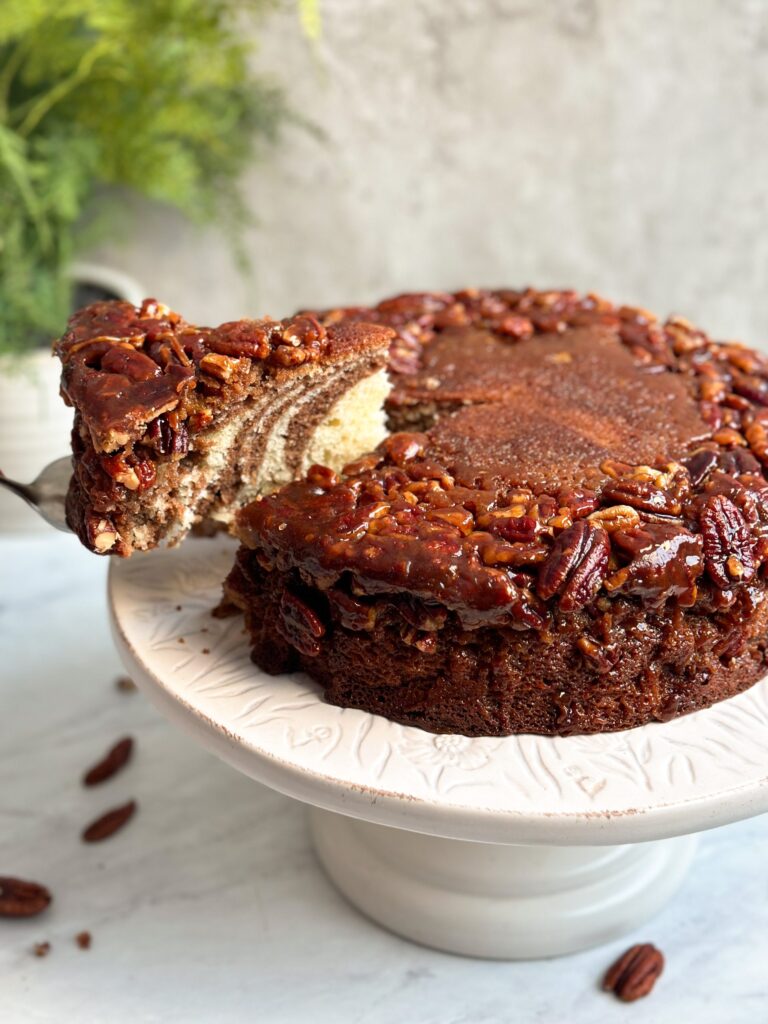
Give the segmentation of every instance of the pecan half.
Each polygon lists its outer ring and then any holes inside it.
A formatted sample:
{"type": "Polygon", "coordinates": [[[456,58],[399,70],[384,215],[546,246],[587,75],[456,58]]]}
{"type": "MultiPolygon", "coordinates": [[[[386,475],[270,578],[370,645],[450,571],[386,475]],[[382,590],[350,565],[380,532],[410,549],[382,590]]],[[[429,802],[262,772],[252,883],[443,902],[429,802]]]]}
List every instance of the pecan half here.
{"type": "Polygon", "coordinates": [[[317,656],[320,652],[319,639],[325,634],[326,629],[316,612],[307,604],[294,594],[286,590],[281,597],[280,606],[280,617],[277,623],[277,631],[295,648],[302,653],[309,656],[317,656]]]}
{"type": "Polygon", "coordinates": [[[617,548],[631,559],[629,563],[606,579],[605,586],[608,591],[619,590],[642,598],[653,604],[661,604],[668,598],[676,598],[682,607],[690,607],[696,600],[696,580],[703,571],[702,538],[674,524],[646,523],[634,528],[616,531],[612,536],[617,548]]]}
{"type": "Polygon", "coordinates": [[[227,382],[236,374],[241,364],[238,358],[232,357],[217,353],[207,353],[199,362],[200,369],[222,381],[227,382]]]}
{"type": "Polygon", "coordinates": [[[718,453],[712,449],[702,448],[695,451],[689,456],[682,460],[682,464],[686,467],[690,475],[692,486],[697,487],[702,483],[708,474],[718,463],[718,453]]]}
{"type": "Polygon", "coordinates": [[[334,587],[328,590],[326,595],[334,618],[345,628],[355,631],[369,631],[374,628],[377,614],[375,605],[366,603],[334,587]]]}
{"type": "Polygon", "coordinates": [[[753,540],[743,514],[730,498],[722,494],[714,494],[707,498],[701,509],[699,517],[703,540],[704,559],[707,572],[714,583],[722,589],[730,587],[735,583],[748,582],[754,577],[756,569],[753,540]]]}
{"type": "Polygon", "coordinates": [[[603,989],[614,993],[621,1001],[630,1002],[646,996],[650,993],[663,970],[665,961],[662,952],[652,945],[646,943],[630,947],[607,971],[603,980],[603,989]]]}
{"type": "Polygon", "coordinates": [[[102,841],[112,836],[124,826],[134,814],[137,806],[135,801],[131,801],[104,814],[89,825],[82,833],[81,837],[84,842],[90,843],[102,841]]]}
{"type": "Polygon", "coordinates": [[[133,738],[125,737],[116,743],[101,760],[86,772],[83,778],[83,785],[88,786],[94,786],[110,778],[126,765],[131,756],[133,748],[133,738]]]}
{"type": "Polygon", "coordinates": [[[189,435],[186,427],[182,422],[172,428],[167,415],[162,415],[150,423],[147,429],[146,440],[151,442],[159,453],[163,455],[174,454],[186,454],[189,449],[189,435]]]}
{"type": "Polygon", "coordinates": [[[625,529],[636,526],[640,523],[639,513],[632,507],[628,505],[613,505],[594,511],[587,517],[589,521],[600,526],[610,533],[620,529],[625,529]]]}
{"type": "Polygon", "coordinates": [[[32,882],[9,876],[0,876],[0,916],[11,917],[25,917],[34,916],[45,910],[51,902],[52,897],[49,891],[45,886],[32,882]]]}
{"type": "Polygon", "coordinates": [[[601,527],[584,520],[579,520],[558,536],[548,558],[540,568],[537,583],[537,595],[544,600],[560,593],[559,608],[565,612],[571,612],[583,607],[593,599],[606,576],[610,552],[610,543],[607,532],[601,527]]]}

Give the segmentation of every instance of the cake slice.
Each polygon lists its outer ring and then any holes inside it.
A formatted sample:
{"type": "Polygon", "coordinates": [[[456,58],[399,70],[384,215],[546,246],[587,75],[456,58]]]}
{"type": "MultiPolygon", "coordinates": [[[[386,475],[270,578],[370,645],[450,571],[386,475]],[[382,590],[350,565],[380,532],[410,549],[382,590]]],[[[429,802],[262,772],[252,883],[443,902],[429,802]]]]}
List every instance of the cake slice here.
{"type": "Polygon", "coordinates": [[[196,327],[150,298],[139,308],[121,301],[95,303],[75,313],[54,348],[63,363],[61,389],[64,400],[76,409],[72,439],[74,472],[67,499],[68,524],[92,552],[124,556],[165,543],[177,544],[194,525],[228,525],[238,507],[304,473],[316,462],[333,468],[379,443],[385,433],[382,405],[389,388],[386,370],[387,349],[393,333],[387,326],[347,321],[324,326],[310,313],[285,320],[239,320],[214,328],[196,327]]]}

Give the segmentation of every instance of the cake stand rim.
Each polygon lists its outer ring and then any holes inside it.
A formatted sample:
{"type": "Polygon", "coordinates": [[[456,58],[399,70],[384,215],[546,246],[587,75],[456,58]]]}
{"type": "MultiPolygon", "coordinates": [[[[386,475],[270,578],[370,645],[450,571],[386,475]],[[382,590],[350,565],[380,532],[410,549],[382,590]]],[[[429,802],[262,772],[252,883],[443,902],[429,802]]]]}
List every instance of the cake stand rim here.
{"type": "Polygon", "coordinates": [[[561,845],[608,845],[665,839],[713,828],[768,811],[768,770],[761,777],[679,801],[650,802],[644,806],[615,810],[560,810],[539,812],[430,800],[414,794],[375,786],[302,766],[246,739],[194,705],[150,667],[127,634],[118,603],[122,563],[110,562],[107,587],[109,615],[113,636],[126,666],[154,705],[171,720],[218,757],[250,777],[278,791],[313,806],[384,825],[422,833],[486,843],[561,845]]]}

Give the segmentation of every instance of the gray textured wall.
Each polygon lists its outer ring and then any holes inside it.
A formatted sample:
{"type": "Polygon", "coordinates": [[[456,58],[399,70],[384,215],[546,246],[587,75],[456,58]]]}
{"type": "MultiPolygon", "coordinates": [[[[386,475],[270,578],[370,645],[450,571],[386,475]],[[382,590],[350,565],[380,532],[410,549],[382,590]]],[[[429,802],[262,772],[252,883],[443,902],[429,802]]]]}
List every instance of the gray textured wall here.
{"type": "Polygon", "coordinates": [[[490,284],[570,285],[697,319],[718,336],[768,343],[768,2],[764,0],[323,0],[324,37],[313,55],[290,10],[273,17],[262,37],[258,62],[285,84],[294,106],[325,129],[325,142],[292,128],[269,164],[255,168],[244,184],[261,225],[248,236],[255,269],[249,281],[238,278],[222,239],[184,226],[172,215],[152,211],[144,231],[103,255],[190,316],[210,321],[246,314],[284,314],[301,305],[364,301],[399,290],[490,284]]]}

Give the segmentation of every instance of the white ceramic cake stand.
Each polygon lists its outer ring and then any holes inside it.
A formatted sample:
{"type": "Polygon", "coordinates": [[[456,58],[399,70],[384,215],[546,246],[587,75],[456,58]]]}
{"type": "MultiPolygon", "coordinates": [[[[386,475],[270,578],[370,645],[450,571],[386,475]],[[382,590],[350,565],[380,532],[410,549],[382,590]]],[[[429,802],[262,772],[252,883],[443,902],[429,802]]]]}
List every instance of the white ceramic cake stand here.
{"type": "Polygon", "coordinates": [[[160,710],[218,756],[251,777],[309,805],[316,852],[331,878],[354,905],[383,926],[424,944],[458,953],[493,958],[526,958],[561,954],[607,941],[638,925],[659,910],[677,889],[692,859],[696,832],[768,810],[768,681],[712,709],[675,721],[614,734],[553,739],[527,735],[501,739],[435,735],[370,714],[326,705],[313,682],[303,675],[269,677],[251,663],[241,617],[218,620],[210,616],[233,558],[234,543],[223,538],[186,542],[182,548],[111,563],[110,598],[115,637],[129,672],[160,710]]]}

